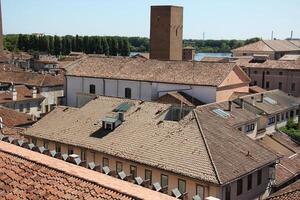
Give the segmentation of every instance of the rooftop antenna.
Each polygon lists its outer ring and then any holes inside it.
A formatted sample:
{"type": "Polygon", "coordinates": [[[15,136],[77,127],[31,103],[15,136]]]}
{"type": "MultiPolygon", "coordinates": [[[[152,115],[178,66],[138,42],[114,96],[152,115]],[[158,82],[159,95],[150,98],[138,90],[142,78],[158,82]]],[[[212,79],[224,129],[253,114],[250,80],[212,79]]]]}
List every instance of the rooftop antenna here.
{"type": "Polygon", "coordinates": [[[275,39],[274,38],[274,31],[272,31],[271,36],[271,40],[275,39]]]}
{"type": "Polygon", "coordinates": [[[290,38],[292,41],[293,37],[293,29],[291,32],[291,36],[290,38]]]}

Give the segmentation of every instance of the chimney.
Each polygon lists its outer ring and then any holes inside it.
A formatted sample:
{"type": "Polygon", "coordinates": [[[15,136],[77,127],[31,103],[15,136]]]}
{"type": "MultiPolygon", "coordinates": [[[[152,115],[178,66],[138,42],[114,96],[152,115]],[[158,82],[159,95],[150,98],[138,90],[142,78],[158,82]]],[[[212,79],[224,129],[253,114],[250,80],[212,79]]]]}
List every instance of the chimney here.
{"type": "Polygon", "coordinates": [[[33,87],[32,94],[32,98],[37,98],[37,91],[36,87],[33,87]]]}
{"type": "Polygon", "coordinates": [[[262,92],[260,95],[260,102],[263,103],[264,98],[264,94],[262,92]]]}
{"type": "Polygon", "coordinates": [[[17,92],[13,84],[12,89],[12,100],[15,101],[17,100],[17,92]]]}
{"type": "Polygon", "coordinates": [[[232,109],[232,101],[229,101],[228,104],[228,111],[230,111],[231,113],[232,109]]]}
{"type": "Polygon", "coordinates": [[[256,103],[255,96],[253,96],[251,97],[252,103],[252,104],[254,107],[256,103]]]}
{"type": "Polygon", "coordinates": [[[244,108],[244,99],[240,99],[240,105],[243,110],[244,108]]]}

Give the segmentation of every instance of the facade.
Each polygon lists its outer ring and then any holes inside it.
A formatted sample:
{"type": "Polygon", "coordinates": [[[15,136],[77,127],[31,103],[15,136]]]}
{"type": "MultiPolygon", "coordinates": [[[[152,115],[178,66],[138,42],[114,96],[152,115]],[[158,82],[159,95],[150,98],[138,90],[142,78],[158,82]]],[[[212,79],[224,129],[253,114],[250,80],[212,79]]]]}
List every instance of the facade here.
{"type": "Polygon", "coordinates": [[[244,46],[236,49],[233,49],[232,52],[234,57],[247,56],[262,55],[266,56],[270,59],[273,60],[277,60],[284,56],[285,55],[289,55],[300,54],[300,47],[297,42],[296,42],[292,40],[262,40],[257,42],[250,44],[244,46]]]}
{"type": "Polygon", "coordinates": [[[51,157],[47,155],[24,148],[28,144],[22,140],[11,140],[1,134],[0,136],[5,141],[0,141],[0,173],[2,174],[0,178],[1,184],[1,198],[6,199],[85,199],[122,200],[128,200],[141,199],[150,200],[154,199],[169,200],[176,199],[164,194],[149,190],[139,186],[110,177],[89,169],[85,168],[51,157]],[[14,141],[12,144],[8,141],[14,141]]]}
{"type": "Polygon", "coordinates": [[[0,105],[5,107],[10,108],[19,112],[28,114],[33,115],[36,117],[40,117],[42,111],[41,110],[41,105],[45,98],[45,97],[39,94],[37,94],[37,90],[34,88],[31,90],[27,88],[27,87],[23,85],[19,85],[15,86],[14,85],[7,91],[1,91],[0,94],[0,105]]]}
{"type": "Polygon", "coordinates": [[[223,199],[252,199],[263,195],[269,183],[269,175],[274,167],[277,157],[240,132],[228,125],[215,126],[221,122],[215,118],[208,118],[205,113],[188,108],[182,108],[166,104],[122,99],[107,97],[98,97],[80,108],[64,107],[58,107],[35,124],[23,134],[29,141],[38,146],[46,146],[50,150],[55,149],[64,154],[76,154],[88,162],[94,162],[102,167],[107,166],[114,172],[123,172],[127,175],[138,176],[150,181],[150,189],[155,189],[158,184],[165,189],[161,190],[170,195],[174,195],[174,191],[179,190],[181,198],[189,199],[213,197],[223,199]]]}
{"type": "Polygon", "coordinates": [[[237,102],[246,109],[260,116],[260,121],[259,119],[257,130],[261,133],[265,132],[265,133],[269,134],[273,133],[279,128],[286,125],[286,124],[289,119],[293,119],[297,122],[299,114],[299,100],[291,96],[289,96],[283,92],[279,90],[274,90],[266,92],[244,96],[240,97],[237,102]]]}
{"type": "Polygon", "coordinates": [[[151,6],[151,13],[150,44],[150,59],[167,60],[182,60],[182,51],[183,45],[182,47],[183,41],[182,42],[183,34],[183,8],[175,6],[151,6]]]}
{"type": "Polygon", "coordinates": [[[16,71],[4,70],[6,71],[1,71],[0,76],[0,84],[10,84],[12,83],[16,85],[24,85],[31,89],[36,88],[38,93],[39,94],[45,97],[45,99],[42,103],[41,108],[41,113],[46,113],[52,110],[57,105],[61,105],[63,101],[64,93],[64,80],[62,75],[55,75],[35,73],[31,72],[20,71],[16,71]]]}
{"type": "Polygon", "coordinates": [[[241,66],[251,79],[251,84],[256,85],[267,90],[279,89],[283,91],[288,94],[298,97],[300,96],[300,60],[294,61],[278,61],[268,60],[262,63],[258,63],[244,62],[239,64],[240,68],[241,66]]]}
{"type": "Polygon", "coordinates": [[[137,99],[149,101],[154,101],[169,92],[182,92],[204,103],[208,103],[227,100],[235,92],[248,92],[248,85],[250,81],[247,75],[238,67],[233,63],[210,63],[179,61],[169,61],[147,60],[140,58],[108,57],[91,57],[83,59],[71,66],[65,76],[66,81],[65,88],[67,105],[77,107],[82,105],[87,101],[84,99],[90,100],[89,96],[98,95],[127,98],[130,99],[137,99]]]}
{"type": "Polygon", "coordinates": [[[186,61],[189,61],[194,60],[194,59],[196,52],[195,48],[191,47],[186,47],[184,48],[183,49],[183,57],[182,59],[186,61]]]}

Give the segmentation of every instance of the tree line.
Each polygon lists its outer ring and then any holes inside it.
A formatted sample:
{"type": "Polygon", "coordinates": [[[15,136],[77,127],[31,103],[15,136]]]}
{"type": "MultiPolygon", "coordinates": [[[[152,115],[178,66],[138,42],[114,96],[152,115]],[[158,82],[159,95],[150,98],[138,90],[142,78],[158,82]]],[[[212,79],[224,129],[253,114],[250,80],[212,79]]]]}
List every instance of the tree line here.
{"type": "MultiPolygon", "coordinates": [[[[29,35],[25,34],[13,35],[5,35],[4,40],[4,45],[6,49],[12,51],[43,52],[58,56],[59,55],[68,55],[71,51],[82,52],[89,54],[102,54],[115,56],[116,55],[128,56],[132,52],[149,52],[149,39],[144,37],[130,37],[108,36],[73,36],[69,35],[65,36],[57,36],[43,35],[39,36],[35,34],[29,35]]],[[[246,40],[200,40],[188,39],[184,40],[184,46],[191,46],[195,47],[197,52],[214,53],[226,53],[231,51],[231,50],[256,41],[260,40],[258,37],[246,40]]]]}
{"type": "Polygon", "coordinates": [[[102,54],[115,56],[118,55],[124,56],[128,56],[130,52],[130,47],[129,42],[127,37],[111,37],[89,36],[69,36],[71,35],[64,36],[34,35],[36,34],[28,35],[19,34],[16,46],[17,50],[22,51],[32,51],[45,52],[56,56],[63,55],[68,55],[71,51],[82,52],[89,54],[102,54]]]}

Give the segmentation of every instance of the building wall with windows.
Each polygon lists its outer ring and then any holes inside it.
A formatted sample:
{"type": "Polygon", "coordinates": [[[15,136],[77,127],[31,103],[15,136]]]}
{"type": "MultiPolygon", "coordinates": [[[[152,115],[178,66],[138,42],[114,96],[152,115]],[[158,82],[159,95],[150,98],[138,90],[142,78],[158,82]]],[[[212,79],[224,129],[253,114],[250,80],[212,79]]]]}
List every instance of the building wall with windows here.
{"type": "Polygon", "coordinates": [[[42,113],[41,106],[41,101],[11,101],[0,105],[3,106],[13,109],[16,111],[20,112],[25,113],[36,116],[36,117],[40,117],[41,113],[42,113]]]}
{"type": "Polygon", "coordinates": [[[42,87],[39,89],[40,94],[44,96],[45,98],[41,105],[41,109],[42,113],[46,113],[51,111],[52,110],[53,110],[56,105],[61,105],[62,103],[62,98],[64,97],[64,93],[63,86],[58,87],[58,86],[56,87],[42,87]]]}
{"type": "Polygon", "coordinates": [[[300,70],[275,69],[269,69],[255,68],[251,67],[251,68],[244,69],[248,75],[251,79],[251,84],[254,85],[258,85],[258,86],[268,90],[279,89],[283,91],[288,94],[298,97],[300,96],[300,70]]]}
{"type": "Polygon", "coordinates": [[[167,177],[168,181],[168,190],[167,192],[170,196],[173,188],[179,188],[179,181],[182,189],[185,183],[185,190],[188,194],[188,199],[192,200],[193,196],[195,196],[197,191],[202,193],[198,195],[205,197],[212,196],[220,198],[222,194],[221,187],[210,183],[198,181],[198,180],[176,174],[171,172],[158,169],[152,167],[137,163],[127,160],[122,159],[98,152],[93,151],[88,149],[77,147],[69,145],[41,139],[33,138],[29,138],[26,136],[27,139],[38,146],[44,146],[45,142],[50,150],[56,150],[60,149],[62,154],[71,153],[77,154],[78,156],[85,155],[87,163],[94,162],[98,165],[104,166],[103,160],[108,159],[108,165],[111,170],[117,170],[117,163],[121,163],[122,169],[128,176],[130,173],[130,167],[132,166],[136,167],[137,171],[137,176],[140,176],[144,181],[145,179],[146,170],[149,174],[150,170],[152,174],[152,183],[159,182],[162,186],[162,176],[167,177]]]}

